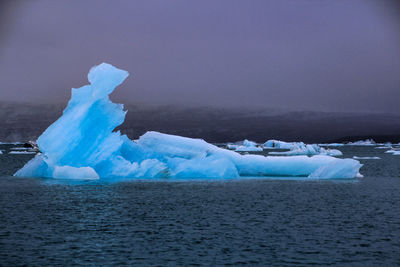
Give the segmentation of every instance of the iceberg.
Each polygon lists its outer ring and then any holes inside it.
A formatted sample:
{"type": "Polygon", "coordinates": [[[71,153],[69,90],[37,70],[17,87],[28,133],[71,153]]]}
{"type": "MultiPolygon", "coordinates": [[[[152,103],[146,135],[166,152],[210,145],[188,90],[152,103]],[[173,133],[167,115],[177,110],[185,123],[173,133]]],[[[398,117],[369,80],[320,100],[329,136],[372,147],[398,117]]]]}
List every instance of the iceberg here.
{"type": "Polygon", "coordinates": [[[353,156],[353,159],[365,160],[374,159],[381,159],[381,158],[376,156],[370,157],[365,157],[353,156]]]}
{"type": "Polygon", "coordinates": [[[394,155],[400,155],[400,149],[396,149],[395,148],[391,149],[384,152],[387,153],[394,155]]]}
{"type": "Polygon", "coordinates": [[[378,146],[374,148],[376,149],[391,149],[392,148],[391,144],[390,146],[378,146]]]}
{"type": "Polygon", "coordinates": [[[338,164],[338,162],[332,162],[329,164],[325,166],[320,168],[308,176],[311,178],[334,177],[340,177],[344,175],[346,175],[352,172],[357,177],[362,177],[362,175],[353,171],[356,169],[359,163],[355,162],[351,159],[342,159],[343,161],[347,163],[348,164],[338,164]]]}
{"type": "Polygon", "coordinates": [[[195,139],[149,131],[136,140],[132,140],[114,129],[123,123],[126,114],[122,104],[116,104],[110,101],[109,94],[128,77],[128,72],[119,69],[109,64],[103,63],[92,68],[88,75],[89,84],[77,89],[72,89],[71,98],[61,117],[46,129],[37,140],[40,152],[13,175],[21,177],[44,177],[66,179],[99,179],[110,181],[129,178],[134,179],[184,179],[258,177],[291,176],[298,176],[316,178],[354,178],[358,176],[361,165],[359,161],[351,159],[338,159],[333,157],[320,155],[311,157],[305,156],[295,156],[291,157],[279,156],[245,155],[212,145],[201,139],[195,139]]]}
{"type": "Polygon", "coordinates": [[[310,156],[314,155],[318,155],[339,156],[343,156],[342,152],[336,149],[326,149],[319,146],[315,144],[310,145],[308,144],[301,143],[293,145],[290,151],[278,152],[269,152],[269,154],[274,155],[285,155],[289,156],[300,155],[306,155],[310,156]]]}
{"type": "Polygon", "coordinates": [[[344,144],[342,143],[321,143],[323,144],[318,144],[319,146],[330,147],[335,147],[344,146],[344,144]]]}
{"type": "Polygon", "coordinates": [[[228,144],[227,147],[229,149],[236,150],[234,151],[241,152],[259,152],[263,151],[263,148],[258,146],[255,142],[245,139],[242,143],[241,145],[235,144],[228,144]]]}
{"type": "Polygon", "coordinates": [[[236,150],[240,145],[239,144],[227,143],[226,146],[226,148],[232,150],[236,150]]]}
{"type": "Polygon", "coordinates": [[[306,145],[302,142],[287,142],[276,140],[269,140],[264,143],[263,147],[267,149],[292,149],[292,148],[306,145]]]}
{"type": "Polygon", "coordinates": [[[371,139],[366,139],[368,140],[361,140],[354,142],[350,142],[345,145],[356,146],[376,146],[376,142],[375,141],[371,139]]]}

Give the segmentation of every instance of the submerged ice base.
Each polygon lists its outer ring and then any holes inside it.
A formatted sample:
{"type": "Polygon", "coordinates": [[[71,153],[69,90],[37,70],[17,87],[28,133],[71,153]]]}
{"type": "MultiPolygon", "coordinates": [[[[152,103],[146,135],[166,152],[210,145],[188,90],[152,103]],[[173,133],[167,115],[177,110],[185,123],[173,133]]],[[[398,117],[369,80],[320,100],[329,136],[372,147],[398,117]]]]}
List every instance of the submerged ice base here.
{"type": "Polygon", "coordinates": [[[194,139],[154,132],[148,132],[135,141],[130,140],[127,136],[113,130],[124,121],[126,113],[123,109],[123,105],[111,102],[108,95],[128,77],[128,72],[118,69],[111,65],[103,63],[90,69],[88,76],[90,84],[77,89],[72,89],[72,95],[67,107],[60,118],[55,122],[38,138],[37,143],[42,153],[37,155],[21,169],[15,173],[16,176],[31,177],[49,177],[67,179],[101,179],[134,178],[148,179],[155,178],[180,178],[185,179],[208,178],[224,178],[282,176],[297,176],[317,178],[353,178],[357,176],[362,165],[356,160],[350,159],[339,159],[328,156],[302,156],[284,157],[252,155],[244,155],[225,149],[219,148],[200,139],[194,139]]]}

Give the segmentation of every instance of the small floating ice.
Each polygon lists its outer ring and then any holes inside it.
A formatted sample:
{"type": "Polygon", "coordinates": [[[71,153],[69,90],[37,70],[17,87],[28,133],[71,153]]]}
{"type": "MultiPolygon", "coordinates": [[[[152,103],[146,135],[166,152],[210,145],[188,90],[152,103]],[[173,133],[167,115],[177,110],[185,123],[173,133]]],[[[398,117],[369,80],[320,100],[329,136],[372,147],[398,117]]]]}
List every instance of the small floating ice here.
{"type": "Polygon", "coordinates": [[[328,147],[337,147],[344,146],[344,144],[342,143],[321,143],[323,144],[318,144],[319,146],[328,147]]]}
{"type": "Polygon", "coordinates": [[[371,139],[366,139],[368,140],[361,140],[354,142],[350,142],[345,145],[356,146],[375,146],[376,144],[376,142],[375,141],[371,139]]]}
{"type": "Polygon", "coordinates": [[[364,160],[371,160],[369,159],[373,160],[377,160],[382,158],[376,156],[370,157],[363,157],[353,156],[353,159],[364,160]]]}
{"type": "MultiPolygon", "coordinates": [[[[256,144],[258,143],[256,143],[247,139],[243,141],[242,145],[235,145],[234,150],[238,152],[259,152],[264,150],[256,144]]],[[[231,146],[227,148],[231,148],[233,146],[231,146]]]]}
{"type": "Polygon", "coordinates": [[[301,155],[305,155],[309,156],[316,155],[340,156],[342,156],[342,152],[336,149],[327,149],[320,147],[316,144],[310,145],[306,144],[308,145],[301,145],[292,147],[290,151],[278,152],[269,152],[269,154],[274,155],[284,155],[288,156],[301,155]]]}
{"type": "Polygon", "coordinates": [[[400,155],[400,150],[398,149],[391,149],[387,151],[384,153],[389,153],[393,155],[400,155]]]}
{"type": "Polygon", "coordinates": [[[267,140],[263,145],[264,148],[269,149],[292,149],[296,147],[302,146],[306,145],[302,142],[287,142],[276,140],[267,140]]]}
{"type": "MultiPolygon", "coordinates": [[[[342,156],[342,152],[336,149],[327,149],[323,148],[316,144],[306,144],[302,142],[287,142],[275,140],[269,140],[264,144],[264,148],[269,149],[288,149],[291,151],[277,152],[271,152],[268,154],[275,155],[284,155],[288,156],[301,155],[307,155],[309,156],[316,155],[342,156]]],[[[326,146],[335,146],[330,144],[326,146]]]]}

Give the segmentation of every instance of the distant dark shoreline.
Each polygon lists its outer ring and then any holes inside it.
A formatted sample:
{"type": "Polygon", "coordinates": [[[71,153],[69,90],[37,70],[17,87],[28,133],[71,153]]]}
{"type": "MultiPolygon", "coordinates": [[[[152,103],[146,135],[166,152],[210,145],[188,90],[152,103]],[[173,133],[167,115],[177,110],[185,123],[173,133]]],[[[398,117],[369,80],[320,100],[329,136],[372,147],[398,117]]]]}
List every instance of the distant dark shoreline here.
{"type": "MultiPolygon", "coordinates": [[[[134,105],[124,105],[128,112],[124,124],[117,128],[134,140],[149,130],[195,138],[201,138],[213,143],[226,142],[233,142],[245,139],[249,139],[258,142],[264,142],[269,139],[277,139],[287,141],[303,141],[309,143],[321,143],[342,142],[373,139],[377,142],[391,142],[396,143],[400,142],[400,115],[392,114],[333,113],[324,112],[294,111],[287,112],[272,110],[254,110],[180,107],[162,106],[157,107],[134,105]]],[[[9,142],[34,140],[53,122],[62,114],[63,105],[48,105],[13,103],[0,103],[0,142],[9,142]]]]}

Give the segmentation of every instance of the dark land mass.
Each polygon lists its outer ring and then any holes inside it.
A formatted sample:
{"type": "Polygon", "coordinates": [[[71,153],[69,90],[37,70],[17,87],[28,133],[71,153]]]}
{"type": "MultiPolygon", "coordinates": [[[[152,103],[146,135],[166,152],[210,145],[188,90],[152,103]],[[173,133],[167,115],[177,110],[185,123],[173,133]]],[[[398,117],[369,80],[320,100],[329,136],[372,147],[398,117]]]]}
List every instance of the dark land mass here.
{"type": "MultiPolygon", "coordinates": [[[[201,138],[209,142],[217,143],[222,142],[233,142],[245,139],[249,139],[259,142],[264,142],[269,139],[275,139],[289,141],[303,141],[309,143],[340,142],[353,141],[370,138],[378,142],[400,142],[400,115],[395,114],[371,113],[337,113],[302,111],[293,111],[287,112],[267,109],[260,110],[202,108],[190,108],[166,106],[160,106],[156,107],[139,105],[125,105],[125,109],[129,109],[124,124],[116,128],[126,134],[132,139],[136,139],[147,131],[156,131],[195,138],[201,138]]],[[[35,140],[51,123],[61,116],[64,105],[13,103],[0,103],[0,141],[7,142],[35,140]]]]}

